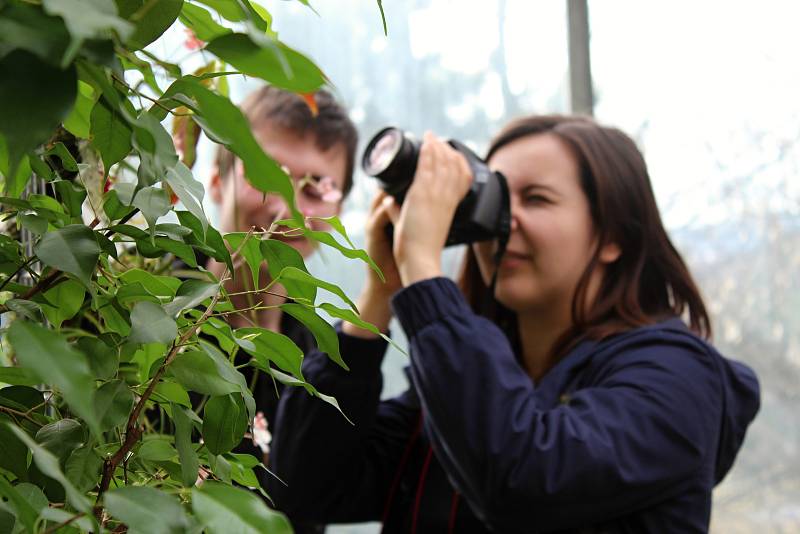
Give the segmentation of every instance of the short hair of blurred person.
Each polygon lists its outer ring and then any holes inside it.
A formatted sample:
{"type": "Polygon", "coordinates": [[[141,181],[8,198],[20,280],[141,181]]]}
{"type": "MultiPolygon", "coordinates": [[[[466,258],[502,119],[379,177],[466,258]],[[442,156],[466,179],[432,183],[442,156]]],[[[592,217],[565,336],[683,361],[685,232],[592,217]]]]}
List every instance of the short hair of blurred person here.
{"type": "MultiPolygon", "coordinates": [[[[285,169],[295,182],[297,207],[306,217],[328,217],[340,214],[342,201],[352,188],[356,146],[358,141],[357,130],[344,109],[327,90],[320,90],[312,95],[317,109],[313,112],[304,97],[272,86],[265,86],[251,93],[242,103],[241,108],[251,125],[255,137],[266,153],[285,169]]],[[[273,221],[286,217],[287,212],[285,202],[277,195],[265,195],[250,185],[245,176],[242,162],[224,146],[219,146],[209,188],[210,197],[219,207],[219,226],[224,232],[247,231],[250,227],[269,228],[273,221]]],[[[313,244],[303,237],[288,237],[276,234],[272,237],[285,241],[307,258],[313,250],[313,244]]],[[[308,226],[318,230],[328,229],[325,224],[317,220],[310,220],[308,226]]]]}

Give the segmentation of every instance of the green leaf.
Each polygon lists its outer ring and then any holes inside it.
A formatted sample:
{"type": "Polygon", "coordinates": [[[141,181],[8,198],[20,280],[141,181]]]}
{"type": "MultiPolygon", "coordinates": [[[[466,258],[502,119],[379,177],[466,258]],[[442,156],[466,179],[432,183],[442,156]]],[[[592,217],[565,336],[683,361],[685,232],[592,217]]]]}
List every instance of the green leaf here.
{"type": "Polygon", "coordinates": [[[213,258],[220,262],[225,262],[228,267],[230,272],[234,270],[229,252],[220,233],[214,228],[210,226],[204,228],[200,220],[191,213],[186,211],[175,211],[182,225],[192,229],[193,234],[198,241],[208,247],[207,253],[213,258]]]}
{"type": "Polygon", "coordinates": [[[67,209],[69,214],[73,217],[79,217],[82,212],[82,206],[87,196],[87,192],[85,188],[71,181],[65,180],[58,180],[50,183],[55,189],[61,201],[67,209]]]}
{"type": "Polygon", "coordinates": [[[82,337],[77,342],[78,348],[87,356],[88,362],[92,372],[98,380],[109,380],[115,376],[119,363],[119,354],[117,349],[109,345],[99,338],[93,337],[82,337]]]}
{"type": "Polygon", "coordinates": [[[11,311],[22,317],[35,321],[40,321],[42,316],[42,309],[38,303],[31,301],[20,299],[11,299],[5,303],[6,307],[11,311]]]}
{"type": "Polygon", "coordinates": [[[93,107],[99,95],[94,90],[92,86],[78,79],[78,89],[76,101],[70,114],[64,120],[63,124],[65,129],[74,135],[79,138],[88,138],[90,134],[90,118],[93,107]]]}
{"type": "Polygon", "coordinates": [[[191,404],[187,391],[179,384],[170,380],[162,380],[156,387],[151,398],[156,402],[163,404],[175,403],[190,408],[191,404]]]}
{"type": "Polygon", "coordinates": [[[175,151],[173,140],[155,116],[149,113],[142,113],[133,124],[133,145],[139,153],[140,159],[140,165],[138,171],[138,187],[146,187],[162,181],[168,170],[175,166],[178,161],[178,157],[175,151]]]}
{"type": "Polygon", "coordinates": [[[0,383],[15,385],[32,386],[39,384],[41,381],[28,369],[17,367],[0,367],[0,383]]]}
{"type": "Polygon", "coordinates": [[[238,250],[240,255],[244,257],[249,267],[252,276],[253,288],[259,289],[259,282],[260,266],[263,260],[259,244],[259,239],[251,235],[248,238],[248,234],[240,232],[226,234],[224,238],[229,244],[232,250],[238,250]],[[246,242],[243,241],[247,238],[246,242]]]}
{"type": "MultiPolygon", "coordinates": [[[[17,170],[21,160],[26,154],[51,137],[55,129],[69,113],[75,100],[77,89],[77,75],[74,67],[62,70],[43,62],[36,56],[23,50],[14,50],[0,59],[0,101],[4,103],[0,108],[0,133],[5,139],[8,167],[5,176],[17,176],[17,170]]],[[[11,191],[7,183],[6,190],[11,191]]]]}
{"type": "Polygon", "coordinates": [[[83,446],[73,450],[65,464],[65,475],[79,491],[86,492],[92,489],[98,484],[99,476],[103,461],[94,451],[91,446],[83,446]]]}
{"type": "Polygon", "coordinates": [[[101,0],[43,0],[44,9],[48,14],[62,17],[73,39],[79,40],[99,38],[100,39],[108,37],[110,31],[116,31],[124,41],[131,33],[134,27],[129,23],[118,17],[115,3],[101,0]]]}
{"type": "Polygon", "coordinates": [[[133,343],[149,343],[156,342],[166,344],[172,343],[178,335],[178,330],[175,321],[165,313],[164,309],[159,305],[147,301],[143,301],[136,304],[131,313],[131,332],[129,336],[129,341],[133,343]]]}
{"type": "Polygon", "coordinates": [[[199,3],[204,4],[212,8],[217,13],[228,21],[235,22],[246,20],[246,15],[241,8],[236,2],[232,2],[228,0],[197,0],[199,3]]]}
{"type": "Polygon", "coordinates": [[[286,266],[275,279],[280,281],[291,280],[301,283],[312,285],[326,290],[337,295],[353,309],[357,314],[358,311],[355,305],[344,292],[341,288],[331,283],[320,280],[303,270],[290,266],[286,266]]]}
{"type": "Polygon", "coordinates": [[[171,205],[169,197],[163,189],[151,186],[140,189],[136,194],[133,200],[132,205],[136,207],[141,211],[151,228],[151,232],[154,232],[154,227],[158,219],[168,213],[171,209],[171,205]]]}
{"type": "Polygon", "coordinates": [[[203,184],[195,180],[190,169],[180,161],[178,164],[167,172],[166,177],[166,181],[186,208],[202,222],[204,230],[208,226],[208,222],[202,206],[203,199],[205,191],[203,184]]]}
{"type": "Polygon", "coordinates": [[[312,333],[319,349],[327,354],[332,360],[343,368],[349,370],[342,358],[339,349],[338,336],[333,326],[317,315],[313,308],[294,303],[288,303],[280,306],[284,311],[297,319],[307,327],[312,333]]]}
{"type": "Polygon", "coordinates": [[[181,12],[183,0],[150,0],[143,3],[143,7],[134,13],[127,19],[136,24],[135,31],[125,44],[132,49],[139,49],[143,48],[157,39],[171,26],[181,12]]]}
{"type": "Polygon", "coordinates": [[[0,413],[0,444],[2,442],[3,454],[0,454],[0,468],[7,470],[15,475],[19,479],[23,480],[27,478],[28,462],[27,458],[28,452],[27,448],[15,435],[8,427],[6,423],[13,423],[12,419],[4,413],[0,413]]]}
{"type": "Polygon", "coordinates": [[[248,423],[247,412],[241,394],[235,393],[227,395],[211,397],[205,405],[204,410],[202,433],[205,445],[212,454],[222,454],[231,450],[241,442],[247,429],[248,423]]]}
{"type": "Polygon", "coordinates": [[[205,49],[245,74],[260,78],[275,86],[294,92],[303,93],[311,93],[319,89],[326,81],[324,74],[309,58],[276,40],[267,40],[268,46],[258,46],[247,34],[231,33],[216,38],[207,44],[205,49]]]}
{"type": "Polygon", "coordinates": [[[70,319],[79,311],[84,301],[85,289],[81,283],[73,280],[67,280],[44,292],[43,296],[47,303],[42,303],[41,307],[50,322],[54,325],[56,329],[60,328],[63,321],[70,319]]]}
{"type": "Polygon", "coordinates": [[[237,342],[243,349],[260,362],[263,367],[269,367],[269,361],[273,362],[280,368],[298,378],[303,379],[302,371],[303,351],[287,336],[260,327],[246,327],[235,330],[237,342]]]}
{"type": "MultiPolygon", "coordinates": [[[[15,509],[15,515],[26,528],[28,532],[35,532],[34,525],[36,521],[38,513],[20,493],[1,473],[0,476],[0,494],[6,497],[15,509]]],[[[1,422],[0,424],[7,424],[1,422]]],[[[19,432],[25,433],[20,430],[19,432]]]]}
{"type": "Polygon", "coordinates": [[[148,301],[159,305],[161,302],[157,297],[152,294],[140,283],[135,282],[133,283],[124,285],[117,291],[116,296],[117,300],[123,305],[129,305],[141,301],[148,301]]]}
{"type": "Polygon", "coordinates": [[[57,458],[44,448],[38,444],[23,431],[15,426],[9,425],[16,436],[26,444],[33,454],[33,460],[42,473],[56,480],[62,485],[66,493],[68,501],[76,510],[87,513],[91,513],[91,505],[87,499],[73,485],[60,469],[59,462],[57,458]]]}
{"type": "Polygon", "coordinates": [[[82,445],[86,440],[86,434],[84,429],[79,422],[73,419],[61,419],[44,426],[36,433],[35,438],[38,443],[62,461],[75,449],[82,445]]]}
{"type": "MultiPolygon", "coordinates": [[[[294,267],[303,271],[308,272],[302,256],[296,249],[289,245],[280,241],[273,239],[260,240],[260,250],[263,258],[267,263],[269,274],[272,279],[279,277],[282,270],[286,267],[294,267]]],[[[296,283],[290,280],[284,280],[282,283],[288,295],[294,298],[300,298],[305,299],[310,303],[314,303],[316,299],[316,286],[303,283],[296,283]]]]}
{"type": "Polygon", "coordinates": [[[212,40],[217,37],[233,31],[220,25],[214,20],[208,11],[196,5],[185,2],[181,10],[180,19],[183,24],[192,30],[197,38],[207,42],[212,40]]]}
{"type": "Polygon", "coordinates": [[[137,240],[137,249],[141,255],[145,257],[158,258],[162,257],[167,252],[173,254],[185,262],[190,268],[197,268],[197,261],[192,248],[188,245],[182,242],[160,236],[155,238],[153,243],[147,238],[137,240]]]}
{"type": "Polygon", "coordinates": [[[70,42],[70,38],[62,19],[46,15],[39,8],[17,2],[10,3],[6,1],[0,21],[0,33],[6,43],[13,43],[14,48],[20,48],[32,52],[44,61],[59,66],[60,59],[70,42]]]}
{"type": "Polygon", "coordinates": [[[93,400],[95,391],[94,380],[85,357],[82,353],[70,346],[63,337],[54,332],[33,323],[16,320],[10,327],[8,336],[22,366],[29,368],[41,378],[42,382],[53,385],[60,391],[72,410],[86,421],[95,434],[99,435],[99,420],[94,410],[93,400]]]}
{"type": "Polygon", "coordinates": [[[207,480],[201,487],[192,489],[192,507],[195,514],[206,527],[209,534],[227,534],[233,532],[244,534],[259,534],[265,532],[272,534],[289,534],[293,531],[288,521],[284,515],[268,508],[262,499],[250,491],[207,480]]]}
{"type": "MultiPolygon", "coordinates": [[[[133,131],[120,112],[111,108],[107,101],[101,99],[93,108],[91,114],[91,144],[100,154],[107,173],[111,166],[125,158],[130,152],[132,148],[131,140],[133,131]]],[[[126,99],[124,105],[128,108],[128,113],[134,115],[134,110],[131,104],[126,99]]],[[[122,217],[115,217],[107,213],[112,220],[122,217]]]]}
{"type": "Polygon", "coordinates": [[[226,359],[227,365],[215,359],[206,352],[193,350],[179,354],[169,366],[168,371],[176,380],[188,390],[207,395],[216,396],[225,395],[230,393],[241,392],[243,378],[226,359]],[[233,373],[238,374],[241,380],[235,378],[233,373]]]}
{"type": "Polygon", "coordinates": [[[94,236],[94,232],[82,224],[74,224],[48,233],[44,235],[34,249],[35,254],[44,264],[75,276],[88,287],[101,250],[94,236]]]}
{"type": "Polygon", "coordinates": [[[140,283],[150,292],[155,295],[163,297],[174,297],[182,282],[178,279],[173,277],[154,275],[144,270],[133,268],[121,274],[118,278],[127,284],[138,282],[140,283]]]}
{"type": "Polygon", "coordinates": [[[139,458],[143,460],[161,462],[170,460],[176,457],[177,453],[176,451],[167,439],[157,438],[145,440],[139,448],[137,454],[139,458]]]}
{"type": "Polygon", "coordinates": [[[192,443],[192,434],[193,426],[190,414],[191,410],[183,406],[176,404],[172,404],[171,407],[173,420],[175,424],[175,440],[181,466],[181,479],[184,486],[189,487],[194,486],[198,475],[199,465],[199,460],[192,443]]]}
{"type": "Polygon", "coordinates": [[[69,526],[57,530],[58,534],[76,534],[86,532],[96,532],[94,524],[90,518],[85,516],[75,519],[77,514],[73,513],[57,508],[44,508],[40,514],[41,518],[51,522],[55,525],[62,524],[69,521],[69,526]],[[68,530],[73,524],[78,530],[77,532],[68,530]]]}
{"type": "MultiPolygon", "coordinates": [[[[262,193],[279,193],[290,207],[292,219],[299,226],[303,226],[304,216],[297,208],[294,199],[294,189],[292,181],[275,161],[266,154],[256,140],[249,123],[240,110],[227,99],[204,87],[200,78],[192,76],[185,76],[171,85],[160,100],[163,106],[176,106],[175,95],[185,95],[193,99],[200,113],[194,117],[209,137],[226,146],[242,160],[245,168],[245,174],[247,181],[262,193]]],[[[181,99],[177,104],[184,105],[186,99],[181,99]]],[[[150,110],[154,113],[162,110],[150,110]]]]}
{"type": "Polygon", "coordinates": [[[174,300],[163,307],[165,311],[170,317],[175,317],[182,311],[188,308],[193,308],[200,304],[205,300],[214,296],[220,289],[219,284],[190,279],[183,282],[174,300]]]}
{"type": "Polygon", "coordinates": [[[126,384],[121,380],[115,380],[106,383],[98,389],[95,395],[95,402],[98,414],[101,420],[101,429],[104,431],[110,430],[125,423],[126,422],[133,407],[134,402],[134,398],[132,393],[126,384]]]}
{"type": "Polygon", "coordinates": [[[127,525],[131,534],[143,533],[150,534],[171,534],[185,531],[190,524],[179,499],[152,487],[134,486],[127,486],[107,492],[104,497],[104,504],[110,514],[127,525]]]}

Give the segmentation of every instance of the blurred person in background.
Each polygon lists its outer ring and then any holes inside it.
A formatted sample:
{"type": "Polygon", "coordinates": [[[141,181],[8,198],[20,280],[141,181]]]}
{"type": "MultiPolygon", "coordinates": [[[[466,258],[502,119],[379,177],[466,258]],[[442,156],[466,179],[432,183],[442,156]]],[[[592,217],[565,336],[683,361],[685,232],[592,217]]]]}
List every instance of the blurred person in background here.
{"type": "Polygon", "coordinates": [[[353,424],[300,390],[286,391],[280,402],[271,465],[289,486],[270,481],[269,493],[290,516],[321,522],[382,521],[384,533],[473,532],[707,532],[713,488],[729,471],[759,406],[759,382],[750,368],[721,356],[710,343],[711,327],[703,300],[687,267],[663,228],[644,159],[628,135],[584,117],[534,116],[514,120],[492,141],[487,164],[508,179],[511,211],[510,239],[500,261],[495,264],[496,241],[470,245],[458,285],[442,275],[441,253],[457,206],[471,186],[471,171],[462,155],[430,134],[424,138],[414,179],[402,206],[382,192],[373,201],[367,234],[367,249],[386,275],[385,285],[371,274],[358,303],[363,317],[386,332],[393,311],[410,340],[410,389],[395,399],[381,401],[381,361],[387,344],[381,339],[348,323],[340,327],[340,347],[350,369],[348,373],[317,352],[306,356],[304,376],[323,392],[335,396],[353,424]],[[393,241],[384,231],[393,222],[393,241]]]}
{"type": "MultiPolygon", "coordinates": [[[[357,132],[345,109],[324,89],[314,94],[312,104],[300,96],[271,86],[264,86],[248,95],[241,106],[262,149],[274,159],[294,181],[296,206],[307,217],[323,218],[340,215],[343,201],[352,188],[357,132]]],[[[208,188],[210,197],[218,209],[217,227],[223,232],[248,232],[253,226],[258,231],[274,229],[269,239],[281,240],[292,247],[305,259],[313,253],[315,243],[284,228],[271,228],[275,221],[288,217],[289,212],[283,199],[276,195],[266,195],[249,184],[245,176],[242,161],[220,144],[208,188]]],[[[280,296],[281,288],[275,285],[270,293],[242,294],[254,290],[251,275],[243,263],[226,287],[231,296],[232,303],[236,309],[251,310],[226,316],[232,328],[259,326],[288,336],[305,353],[317,348],[314,337],[301,323],[281,310],[280,306],[286,299],[280,296]]],[[[253,445],[243,442],[236,452],[248,452],[268,463],[270,435],[281,387],[268,376],[250,367],[242,367],[242,371],[252,388],[258,412],[254,424],[253,445]]],[[[297,534],[324,532],[324,526],[293,520],[294,529],[297,534]]],[[[225,265],[209,259],[206,267],[218,277],[224,273],[225,265]]],[[[259,287],[264,288],[270,281],[267,266],[262,264],[259,287]]],[[[312,218],[307,224],[314,230],[329,230],[326,224],[312,218]]]]}

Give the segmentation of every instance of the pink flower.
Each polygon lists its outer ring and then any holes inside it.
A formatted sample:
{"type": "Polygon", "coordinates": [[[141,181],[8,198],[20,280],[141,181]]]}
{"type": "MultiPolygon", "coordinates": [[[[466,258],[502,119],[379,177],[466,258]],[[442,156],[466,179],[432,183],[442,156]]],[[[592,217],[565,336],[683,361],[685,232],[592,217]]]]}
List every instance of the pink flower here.
{"type": "Polygon", "coordinates": [[[254,445],[258,446],[264,454],[269,453],[272,436],[268,429],[268,424],[263,412],[257,412],[253,422],[252,438],[254,445]]]}
{"type": "Polygon", "coordinates": [[[195,50],[199,49],[203,47],[205,43],[201,40],[197,38],[192,29],[188,28],[183,28],[187,34],[187,39],[183,42],[185,47],[190,50],[195,50]]]}

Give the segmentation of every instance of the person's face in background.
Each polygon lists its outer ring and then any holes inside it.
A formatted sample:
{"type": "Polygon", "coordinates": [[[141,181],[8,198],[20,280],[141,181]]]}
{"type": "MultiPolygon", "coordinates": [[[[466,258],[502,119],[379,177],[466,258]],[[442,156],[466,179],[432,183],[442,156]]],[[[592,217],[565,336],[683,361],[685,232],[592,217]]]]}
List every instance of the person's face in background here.
{"type": "MultiPolygon", "coordinates": [[[[498,271],[496,297],[503,305],[520,314],[528,312],[558,314],[568,318],[576,287],[592,256],[596,243],[596,234],[588,200],[581,186],[578,163],[566,144],[555,135],[537,134],[515,140],[497,151],[488,162],[491,168],[501,172],[507,178],[510,191],[512,219],[510,238],[498,271]]],[[[493,258],[494,242],[484,242],[473,245],[483,279],[488,285],[495,268],[493,258]]],[[[615,245],[609,245],[600,254],[601,264],[613,262],[619,254],[615,245]]],[[[602,265],[593,272],[590,284],[589,299],[594,295],[603,274],[602,265]]]]}
{"type": "MultiPolygon", "coordinates": [[[[319,149],[312,134],[301,136],[293,132],[267,125],[254,133],[264,151],[268,154],[291,175],[295,185],[295,196],[298,209],[307,217],[328,217],[340,214],[342,201],[342,191],[345,183],[346,161],[345,147],[341,144],[334,145],[324,152],[319,149]]],[[[273,221],[289,217],[288,209],[282,197],[272,194],[265,196],[246,181],[243,163],[237,159],[231,171],[222,178],[217,172],[211,179],[210,194],[213,201],[219,206],[220,228],[225,232],[248,231],[251,226],[268,229],[273,221]]],[[[281,240],[291,245],[306,259],[314,249],[314,243],[302,237],[289,237],[274,233],[272,238],[281,240]]],[[[327,224],[312,219],[306,224],[314,230],[328,230],[327,224]]]]}

